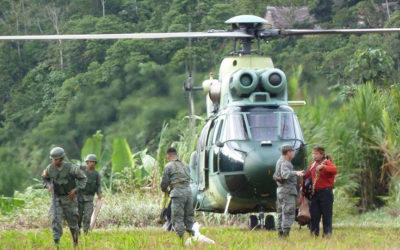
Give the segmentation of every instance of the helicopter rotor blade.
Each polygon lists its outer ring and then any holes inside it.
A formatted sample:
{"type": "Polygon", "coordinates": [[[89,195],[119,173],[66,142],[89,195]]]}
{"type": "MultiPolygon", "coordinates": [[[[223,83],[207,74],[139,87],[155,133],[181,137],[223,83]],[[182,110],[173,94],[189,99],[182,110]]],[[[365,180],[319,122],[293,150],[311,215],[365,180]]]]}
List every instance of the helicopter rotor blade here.
{"type": "Polygon", "coordinates": [[[379,33],[389,33],[400,32],[400,28],[378,28],[376,29],[340,29],[320,30],[316,30],[294,29],[289,29],[279,30],[277,33],[281,36],[305,35],[314,35],[335,34],[358,34],[379,33]]]}
{"type": "Polygon", "coordinates": [[[84,34],[62,35],[30,35],[8,36],[0,36],[0,40],[80,40],[111,39],[153,39],[176,38],[250,38],[255,36],[239,31],[231,31],[211,30],[207,32],[186,32],[164,33],[136,33],[114,34],[84,34]]]}

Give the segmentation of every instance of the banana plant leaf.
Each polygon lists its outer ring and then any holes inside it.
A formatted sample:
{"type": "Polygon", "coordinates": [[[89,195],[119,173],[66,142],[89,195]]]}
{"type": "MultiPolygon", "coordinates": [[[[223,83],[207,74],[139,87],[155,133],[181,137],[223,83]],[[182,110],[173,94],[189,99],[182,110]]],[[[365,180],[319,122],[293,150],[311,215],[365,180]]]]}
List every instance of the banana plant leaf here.
{"type": "Polygon", "coordinates": [[[92,138],[88,138],[85,143],[83,149],[82,147],[81,156],[82,160],[84,160],[87,155],[90,154],[95,154],[99,160],[100,158],[101,160],[102,144],[102,140],[103,136],[101,133],[101,131],[97,131],[96,134],[93,135],[92,138]]]}
{"type": "Polygon", "coordinates": [[[123,168],[128,167],[134,168],[135,166],[131,151],[126,139],[124,138],[117,137],[116,139],[115,137],[113,144],[112,165],[113,172],[120,172],[123,168]]]}

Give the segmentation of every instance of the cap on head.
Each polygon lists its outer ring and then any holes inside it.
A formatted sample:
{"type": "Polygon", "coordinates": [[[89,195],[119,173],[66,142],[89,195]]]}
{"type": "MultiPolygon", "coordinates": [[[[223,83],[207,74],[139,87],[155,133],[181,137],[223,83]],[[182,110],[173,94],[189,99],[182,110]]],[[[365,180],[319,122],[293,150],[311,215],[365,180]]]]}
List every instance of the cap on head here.
{"type": "Polygon", "coordinates": [[[50,158],[53,159],[57,159],[64,158],[65,156],[65,152],[63,148],[59,147],[54,147],[50,152],[50,158]]]}
{"type": "Polygon", "coordinates": [[[90,154],[85,157],[85,162],[89,161],[98,162],[97,157],[95,154],[90,154]]]}
{"type": "Polygon", "coordinates": [[[294,151],[294,150],[293,146],[289,145],[283,145],[281,148],[282,155],[286,155],[289,151],[294,151]]]}
{"type": "Polygon", "coordinates": [[[167,149],[167,154],[170,155],[177,155],[177,152],[175,148],[171,147],[167,149]]]}
{"type": "Polygon", "coordinates": [[[324,148],[320,146],[317,146],[313,148],[313,151],[321,153],[323,156],[325,153],[325,149],[324,148]]]}

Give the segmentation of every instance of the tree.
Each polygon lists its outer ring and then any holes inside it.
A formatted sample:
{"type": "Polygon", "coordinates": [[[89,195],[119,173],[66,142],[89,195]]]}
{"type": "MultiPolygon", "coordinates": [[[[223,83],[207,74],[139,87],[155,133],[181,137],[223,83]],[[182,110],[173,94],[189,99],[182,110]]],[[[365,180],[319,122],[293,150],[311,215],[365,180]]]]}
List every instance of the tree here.
{"type": "Polygon", "coordinates": [[[348,76],[352,77],[352,79],[358,83],[365,83],[371,81],[377,84],[383,85],[387,84],[387,80],[390,79],[394,62],[392,58],[382,49],[375,49],[370,48],[363,50],[357,50],[354,54],[354,56],[345,70],[348,76]]]}
{"type": "MultiPolygon", "coordinates": [[[[61,34],[60,33],[60,29],[59,18],[61,10],[60,7],[56,7],[55,3],[51,4],[50,4],[45,7],[45,14],[49,20],[50,20],[57,35],[61,34]]],[[[59,46],[60,67],[62,71],[64,68],[63,51],[62,44],[62,40],[58,40],[59,46]]]]}
{"type": "Polygon", "coordinates": [[[326,22],[330,21],[332,17],[331,15],[332,15],[333,0],[316,0],[311,4],[310,9],[310,14],[312,14],[317,20],[318,21],[323,23],[326,22]]]}

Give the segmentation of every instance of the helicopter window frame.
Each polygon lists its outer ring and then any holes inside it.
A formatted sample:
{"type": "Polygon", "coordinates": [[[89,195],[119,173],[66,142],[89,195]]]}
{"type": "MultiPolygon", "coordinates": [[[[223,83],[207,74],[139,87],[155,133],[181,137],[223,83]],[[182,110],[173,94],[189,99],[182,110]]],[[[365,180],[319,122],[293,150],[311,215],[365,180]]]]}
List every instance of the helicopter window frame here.
{"type": "Polygon", "coordinates": [[[198,148],[201,150],[199,151],[204,151],[206,149],[208,136],[209,134],[210,126],[212,123],[212,121],[208,122],[207,122],[205,126],[205,129],[202,130],[199,137],[198,144],[198,148]]]}
{"type": "Polygon", "coordinates": [[[221,117],[218,121],[216,125],[216,130],[214,130],[213,138],[212,143],[214,146],[219,139],[220,141],[222,130],[222,128],[225,122],[224,123],[225,119],[225,116],[221,117]]]}
{"type": "Polygon", "coordinates": [[[213,119],[211,122],[209,127],[207,136],[206,141],[206,147],[208,147],[212,145],[213,140],[215,132],[216,129],[218,125],[218,121],[217,119],[213,119]]]}

